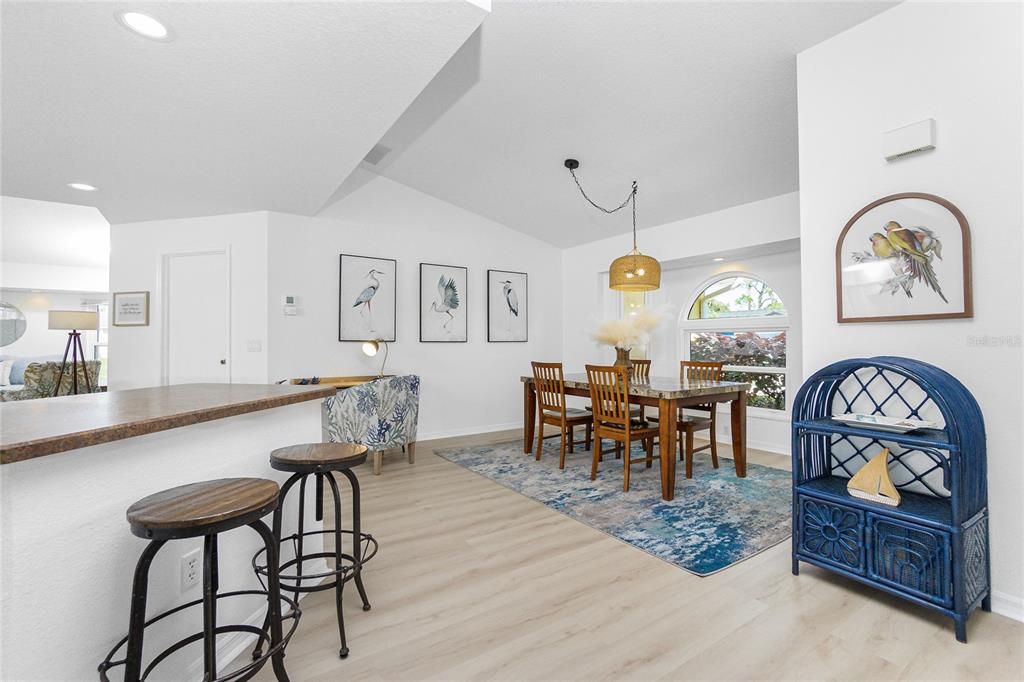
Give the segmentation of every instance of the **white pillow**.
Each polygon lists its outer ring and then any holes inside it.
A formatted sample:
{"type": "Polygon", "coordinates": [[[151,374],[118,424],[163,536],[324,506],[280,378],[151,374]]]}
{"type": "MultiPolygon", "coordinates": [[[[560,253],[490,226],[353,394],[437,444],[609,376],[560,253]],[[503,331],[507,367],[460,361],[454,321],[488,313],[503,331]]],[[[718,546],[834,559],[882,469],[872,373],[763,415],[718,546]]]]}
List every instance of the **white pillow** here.
{"type": "Polygon", "coordinates": [[[10,377],[14,362],[13,360],[0,361],[0,386],[6,386],[10,385],[10,377]]]}

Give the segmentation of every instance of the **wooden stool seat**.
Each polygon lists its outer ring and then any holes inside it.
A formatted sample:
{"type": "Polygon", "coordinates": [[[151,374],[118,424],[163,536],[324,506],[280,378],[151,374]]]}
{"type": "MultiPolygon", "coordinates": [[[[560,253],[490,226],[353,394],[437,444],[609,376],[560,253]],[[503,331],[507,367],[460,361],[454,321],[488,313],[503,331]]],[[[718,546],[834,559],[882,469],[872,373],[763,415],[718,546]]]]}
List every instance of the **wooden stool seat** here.
{"type": "Polygon", "coordinates": [[[271,451],[270,464],[276,470],[300,473],[311,473],[329,471],[339,471],[357,466],[366,461],[369,447],[360,444],[331,442],[293,445],[271,451]]]}
{"type": "Polygon", "coordinates": [[[256,478],[228,478],[189,484],[165,490],[143,498],[129,507],[126,516],[134,535],[150,539],[171,539],[202,536],[250,524],[274,510],[277,505],[279,485],[271,480],[256,478]]]}

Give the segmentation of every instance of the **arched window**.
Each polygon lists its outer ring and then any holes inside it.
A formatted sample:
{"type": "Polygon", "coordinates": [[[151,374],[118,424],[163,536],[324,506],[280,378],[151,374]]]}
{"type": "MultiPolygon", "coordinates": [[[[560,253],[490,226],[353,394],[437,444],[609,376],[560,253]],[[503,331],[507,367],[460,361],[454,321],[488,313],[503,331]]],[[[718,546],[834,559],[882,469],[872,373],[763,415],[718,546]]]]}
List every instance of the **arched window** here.
{"type": "Polygon", "coordinates": [[[751,383],[747,403],[751,407],[782,411],[786,408],[787,341],[788,319],[782,298],[765,282],[750,274],[733,273],[720,276],[703,286],[695,297],[683,326],[685,356],[692,360],[723,362],[724,380],[751,383]]]}

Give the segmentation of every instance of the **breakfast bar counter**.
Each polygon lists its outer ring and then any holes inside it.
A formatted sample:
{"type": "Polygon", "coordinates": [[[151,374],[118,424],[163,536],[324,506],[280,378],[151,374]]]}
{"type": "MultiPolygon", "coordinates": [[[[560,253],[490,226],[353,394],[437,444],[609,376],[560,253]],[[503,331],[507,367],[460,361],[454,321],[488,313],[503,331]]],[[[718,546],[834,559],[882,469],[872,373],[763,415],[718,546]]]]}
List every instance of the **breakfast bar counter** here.
{"type": "Polygon", "coordinates": [[[327,397],[335,392],[333,387],[315,385],[307,386],[244,384],[185,384],[4,403],[0,403],[0,465],[165,430],[327,397]]]}
{"type": "MultiPolygon", "coordinates": [[[[97,664],[127,629],[133,569],[146,542],[131,533],[125,515],[128,507],[145,496],[180,485],[223,478],[254,477],[283,482],[285,476],[269,467],[269,453],[278,447],[322,441],[322,399],[336,390],[329,386],[190,384],[31,400],[0,404],[0,553],[4,569],[0,578],[0,629],[6,643],[16,632],[19,646],[3,646],[0,679],[95,680],[97,664]]],[[[202,546],[202,538],[176,541],[174,550],[159,553],[152,565],[149,607],[154,613],[202,595],[200,587],[182,583],[182,557],[202,546]]],[[[221,537],[220,580],[222,591],[260,589],[249,562],[261,543],[256,533],[231,531],[221,537]]],[[[201,651],[188,649],[168,660],[165,668],[172,679],[201,678],[201,651]]],[[[218,608],[224,622],[261,623],[265,601],[230,603],[218,608]]],[[[219,659],[229,661],[246,642],[244,636],[218,639],[219,659]]],[[[194,630],[195,622],[173,620],[157,638],[182,636],[194,630]]],[[[296,529],[298,505],[291,505],[283,520],[285,529],[296,529]]],[[[318,530],[311,501],[303,522],[306,530],[318,530]]]]}

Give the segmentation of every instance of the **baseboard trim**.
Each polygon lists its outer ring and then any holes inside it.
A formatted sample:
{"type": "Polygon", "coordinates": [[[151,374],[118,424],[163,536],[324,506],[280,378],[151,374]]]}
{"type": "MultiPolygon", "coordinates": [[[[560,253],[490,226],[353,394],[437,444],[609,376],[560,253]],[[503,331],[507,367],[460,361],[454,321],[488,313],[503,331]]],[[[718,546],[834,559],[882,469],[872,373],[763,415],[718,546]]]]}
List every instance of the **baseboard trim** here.
{"type": "MultiPolygon", "coordinates": [[[[771,453],[789,456],[791,455],[791,447],[789,443],[782,444],[765,441],[754,440],[747,438],[747,448],[759,450],[771,453]]],[[[732,441],[729,435],[719,433],[717,439],[717,443],[731,445],[732,441]]],[[[726,456],[732,456],[727,451],[726,456]]]]}
{"type": "MultiPolygon", "coordinates": [[[[504,431],[517,431],[516,437],[521,437],[522,429],[522,422],[518,422],[471,427],[444,431],[421,433],[417,435],[417,442],[430,441],[504,431]]],[[[748,438],[747,447],[772,453],[789,456],[791,454],[789,441],[783,444],[766,441],[752,440],[748,438]]],[[[719,443],[731,445],[731,439],[728,435],[719,433],[717,439],[719,443]]]]}
{"type": "Polygon", "coordinates": [[[469,427],[451,430],[420,433],[417,434],[417,443],[430,440],[436,440],[509,430],[517,430],[521,433],[523,424],[520,420],[516,422],[469,427]]]}
{"type": "MultiPolygon", "coordinates": [[[[228,667],[244,652],[252,649],[256,641],[256,635],[245,633],[234,633],[227,637],[220,636],[217,647],[218,675],[227,671],[228,667]]],[[[201,655],[186,668],[186,679],[203,679],[203,659],[201,655]]],[[[262,626],[266,613],[267,608],[264,604],[241,624],[256,627],[262,626]]],[[[328,562],[324,559],[320,561],[321,568],[317,569],[315,563],[309,561],[310,573],[321,573],[329,570],[328,562]]],[[[299,603],[309,593],[299,593],[298,597],[299,603]]]]}
{"type": "Polygon", "coordinates": [[[998,614],[1020,622],[1024,622],[1024,598],[993,590],[992,593],[992,611],[998,614]]]}

